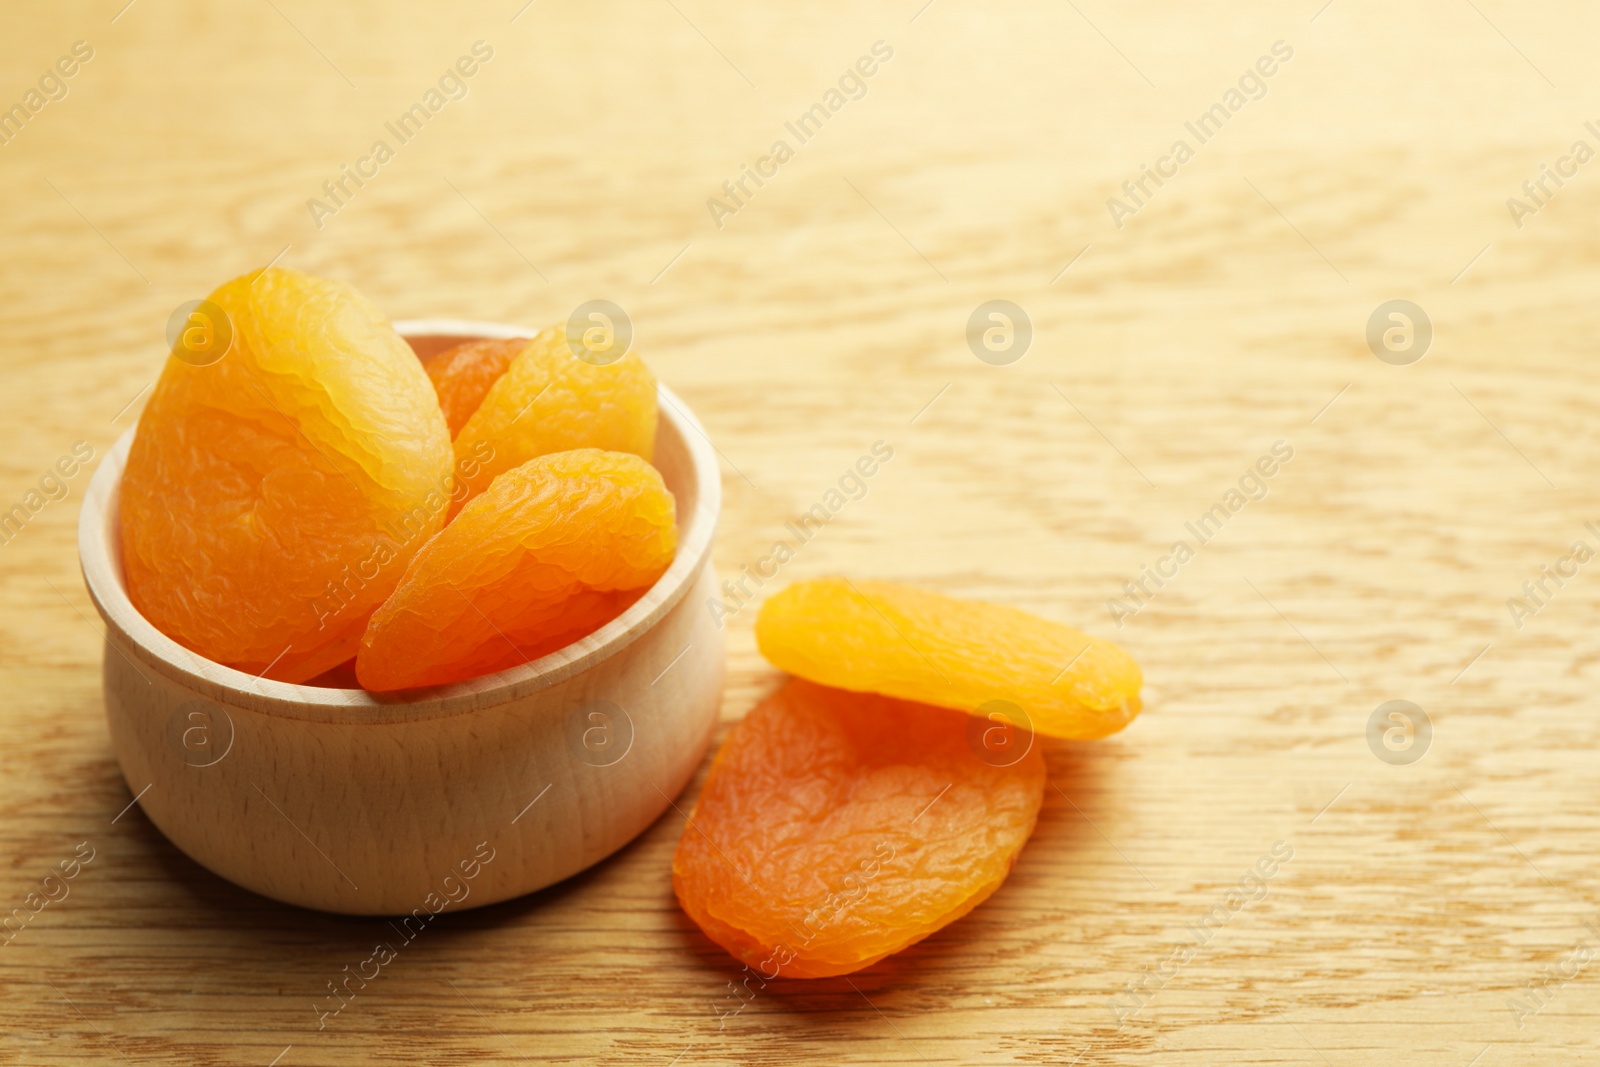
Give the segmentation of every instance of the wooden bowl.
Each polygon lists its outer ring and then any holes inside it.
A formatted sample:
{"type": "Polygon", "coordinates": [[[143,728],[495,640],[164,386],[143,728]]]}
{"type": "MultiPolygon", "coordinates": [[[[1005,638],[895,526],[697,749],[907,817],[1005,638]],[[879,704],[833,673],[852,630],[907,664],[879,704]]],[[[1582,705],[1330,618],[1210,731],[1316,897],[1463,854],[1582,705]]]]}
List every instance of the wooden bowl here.
{"type": "MultiPolygon", "coordinates": [[[[79,519],[80,560],[89,591],[107,627],[102,682],[112,743],[127,784],[153,823],[184,853],[222,877],[275,900],[343,914],[414,914],[418,923],[444,908],[484,905],[537,890],[594,864],[636,837],[668,807],[702,760],[719,712],[724,666],[723,636],[705,606],[717,589],[709,554],[720,509],[720,473],[710,441],[683,403],[662,386],[655,463],[677,500],[678,555],[661,580],[619,618],[564,650],[490,676],[392,698],[366,692],[263,680],[204,659],[160,633],[132,607],[122,581],[117,492],[134,431],[120,438],[93,477],[79,519]]],[[[531,330],[486,323],[429,320],[394,324],[423,359],[462,340],[533,335],[531,330]]]]}

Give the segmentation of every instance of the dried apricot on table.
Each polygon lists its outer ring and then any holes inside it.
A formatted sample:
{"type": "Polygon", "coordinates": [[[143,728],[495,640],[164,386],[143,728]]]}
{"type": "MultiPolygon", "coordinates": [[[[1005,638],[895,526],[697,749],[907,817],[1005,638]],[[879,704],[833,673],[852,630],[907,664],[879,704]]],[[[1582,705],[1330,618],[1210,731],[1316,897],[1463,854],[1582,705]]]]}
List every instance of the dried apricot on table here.
{"type": "Polygon", "coordinates": [[[572,449],[591,448],[630,453],[651,460],[658,418],[655,377],[632,350],[612,362],[597,364],[578,357],[568,344],[565,325],[544,329],[517,354],[454,439],[469,498],[485,490],[496,476],[540,455],[572,449]],[[484,444],[493,450],[486,461],[478,462],[485,453],[484,444]]]}
{"type": "Polygon", "coordinates": [[[794,679],[735,724],[717,755],[673,858],[673,886],[684,910],[712,940],[765,977],[821,977],[851,973],[901,950],[965,915],[1001,886],[1034,827],[1041,804],[1046,771],[1037,745],[1006,767],[981,758],[969,743],[970,716],[946,709],[830,688],[794,679]]]}
{"type": "Polygon", "coordinates": [[[415,557],[394,594],[372,615],[356,660],[356,674],[365,689],[383,691],[454,682],[514,666],[563,648],[619,615],[667,570],[676,549],[675,502],[656,469],[635,455],[582,448],[538,457],[496,478],[488,491],[470,501],[415,557]]]}
{"type": "Polygon", "coordinates": [[[754,630],[762,655],[783,671],[830,686],[884,694],[984,715],[1000,701],[1022,709],[1035,731],[1055,738],[1094,739],[1120,731],[1139,713],[1142,676],[1137,663],[1117,645],[1010,606],[954,598],[907,584],[833,577],[791,584],[761,606],[754,630]]]}
{"type": "Polygon", "coordinates": [[[425,363],[425,369],[434,387],[452,437],[460,431],[513,360],[529,344],[529,338],[483,339],[466,342],[439,353],[425,363]]]}
{"type": "Polygon", "coordinates": [[[429,381],[412,350],[381,314],[349,286],[277,267],[226,282],[209,297],[231,325],[232,346],[216,361],[197,366],[176,346],[140,419],[119,489],[122,560],[130,600],[153,625],[182,645],[224,665],[286,681],[305,681],[352,657],[370,614],[399,580],[409,558],[445,520],[453,458],[448,432],[429,381]]]}

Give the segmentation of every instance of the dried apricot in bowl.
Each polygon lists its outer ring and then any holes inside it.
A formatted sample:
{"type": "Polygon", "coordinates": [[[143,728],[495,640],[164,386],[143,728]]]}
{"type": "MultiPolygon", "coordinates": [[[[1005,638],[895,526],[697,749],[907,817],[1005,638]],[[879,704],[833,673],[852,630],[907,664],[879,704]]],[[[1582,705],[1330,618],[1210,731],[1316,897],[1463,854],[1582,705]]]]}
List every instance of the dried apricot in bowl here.
{"type": "Polygon", "coordinates": [[[226,282],[209,297],[232,324],[233,346],[217,361],[193,366],[175,348],[140,419],[120,487],[121,559],[130,600],[145,617],[173,640],[221,664],[283,681],[302,682],[352,657],[370,614],[398,582],[410,557],[445,521],[453,460],[448,432],[429,381],[415,355],[379,312],[347,285],[278,268],[226,282]]]}
{"type": "Polygon", "coordinates": [[[594,631],[621,613],[667,570],[676,549],[675,501],[656,469],[635,455],[588,448],[541,456],[499,476],[484,494],[473,499],[413,560],[398,588],[371,618],[356,659],[356,675],[367,690],[386,691],[458,681],[514,666],[553,652],[594,631]]]}
{"type": "Polygon", "coordinates": [[[516,355],[454,439],[456,452],[463,461],[483,455],[482,444],[491,447],[490,460],[466,469],[467,499],[485,490],[498,475],[540,455],[573,449],[592,448],[636,454],[646,460],[652,459],[658,417],[655,379],[638,355],[630,351],[615,361],[599,365],[577,357],[568,345],[564,326],[554,326],[542,331],[516,355]]]}
{"type": "Polygon", "coordinates": [[[1136,662],[1117,645],[1007,605],[953,598],[906,584],[834,577],[794,583],[763,603],[754,628],[760,651],[775,667],[825,685],[892,696],[980,714],[998,700],[1020,707],[1037,732],[1056,738],[1089,739],[1104,737],[1122,729],[1139,713],[1142,675],[1136,662]]]}
{"type": "Polygon", "coordinates": [[[968,716],[953,711],[793,680],[735,724],[717,755],[673,858],[673,886],[684,910],[712,940],[767,977],[821,977],[851,973],[901,950],[965,915],[1000,887],[1033,829],[1042,800],[1046,768],[1036,745],[1005,768],[983,759],[969,746],[968,716]]]}
{"type": "Polygon", "coordinates": [[[452,437],[460,431],[513,360],[530,342],[524,338],[482,338],[462,343],[437,354],[426,362],[425,369],[434,387],[452,437]]]}

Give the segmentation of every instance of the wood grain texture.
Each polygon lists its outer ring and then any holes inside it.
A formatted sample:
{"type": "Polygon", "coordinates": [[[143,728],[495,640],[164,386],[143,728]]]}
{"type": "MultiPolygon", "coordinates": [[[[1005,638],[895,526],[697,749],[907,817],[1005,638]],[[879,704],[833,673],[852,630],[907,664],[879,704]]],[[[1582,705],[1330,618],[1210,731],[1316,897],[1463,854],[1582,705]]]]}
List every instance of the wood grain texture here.
{"type": "MultiPolygon", "coordinates": [[[[1506,203],[1600,124],[1592,7],[1488,0],[974,4],[953,0],[765,5],[480,0],[400,11],[387,6],[98,0],[0,15],[0,105],[9,106],[80,38],[96,53],[0,153],[1,508],[17,503],[78,440],[102,454],[134,416],[161,362],[166,316],[226,278],[271,261],[348,280],[390,314],[554,323],[593,297],[624,305],[652,369],[700,415],[722,455],[725,505],[714,561],[724,577],[755,563],[879,439],[895,454],[777,579],[845,571],[1010,602],[1120,640],[1146,668],[1145,714],[1107,742],[1047,746],[1052,785],[1037,831],[1006,887],[956,927],[850,980],[774,985],[724,1019],[734,967],[676,909],[668,877],[677,813],[598,868],[530,897],[440,920],[319,1032],[312,1002],[385,936],[382,924],[287,909],[229,886],[184,859],[128,802],[101,709],[97,622],[77,575],[73,531],[84,473],[1,548],[0,907],[15,908],[86,841],[95,857],[0,953],[0,1063],[798,1063],[1566,1065],[1591,1061],[1600,1010],[1600,963],[1576,964],[1599,922],[1596,566],[1589,562],[1516,627],[1506,604],[1600,520],[1589,474],[1600,380],[1592,356],[1600,170],[1587,163],[1517,226],[1506,203]],[[481,38],[495,56],[319,230],[306,206],[481,38]],[[1119,631],[1105,608],[1281,439],[1295,456],[1119,631]],[[882,39],[895,55],[719,229],[705,206],[882,39]],[[1119,229],[1106,206],[1281,39],[1295,55],[1119,229]],[[1379,362],[1363,336],[1374,308],[1398,297],[1424,306],[1437,332],[1426,358],[1405,368],[1379,362]],[[1033,320],[1033,347],[1009,367],[980,363],[963,336],[969,313],[990,298],[1018,302],[1033,320]],[[1367,718],[1391,698],[1425,707],[1435,734],[1423,760],[1393,767],[1368,749],[1367,718]],[[1174,974],[1162,964],[1279,840],[1295,855],[1174,974]],[[1109,1003],[1144,979],[1143,1008],[1119,1022],[1109,1003]],[[1577,976],[1530,996],[1526,985],[1565,963],[1577,976]]],[[[727,722],[779,682],[754,652],[749,607],[728,619],[727,722]]]]}

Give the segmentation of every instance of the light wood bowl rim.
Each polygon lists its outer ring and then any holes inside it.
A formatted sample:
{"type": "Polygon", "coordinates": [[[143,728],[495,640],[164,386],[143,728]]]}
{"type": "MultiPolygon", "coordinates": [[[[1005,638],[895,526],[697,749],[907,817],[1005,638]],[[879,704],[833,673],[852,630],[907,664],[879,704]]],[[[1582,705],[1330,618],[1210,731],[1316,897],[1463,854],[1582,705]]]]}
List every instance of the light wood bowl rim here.
{"type": "MultiPolygon", "coordinates": [[[[78,535],[80,563],[90,596],[108,628],[107,640],[131,650],[143,664],[195,692],[227,704],[287,718],[352,725],[375,725],[451,717],[517,701],[597,666],[636,641],[684,597],[709,559],[721,502],[720,470],[711,441],[692,412],[668,387],[658,384],[659,416],[657,449],[664,431],[682,440],[698,505],[688,514],[678,512],[679,541],[674,561],[658,582],[616,619],[572,645],[525,664],[455,684],[384,696],[359,689],[336,689],[265,680],[206,659],[161,633],[133,607],[124,586],[115,527],[107,518],[115,507],[120,479],[137,426],[122,435],[93,474],[80,514],[78,535]]],[[[406,339],[533,337],[538,331],[523,326],[471,320],[425,319],[395,321],[394,328],[406,339]]]]}

